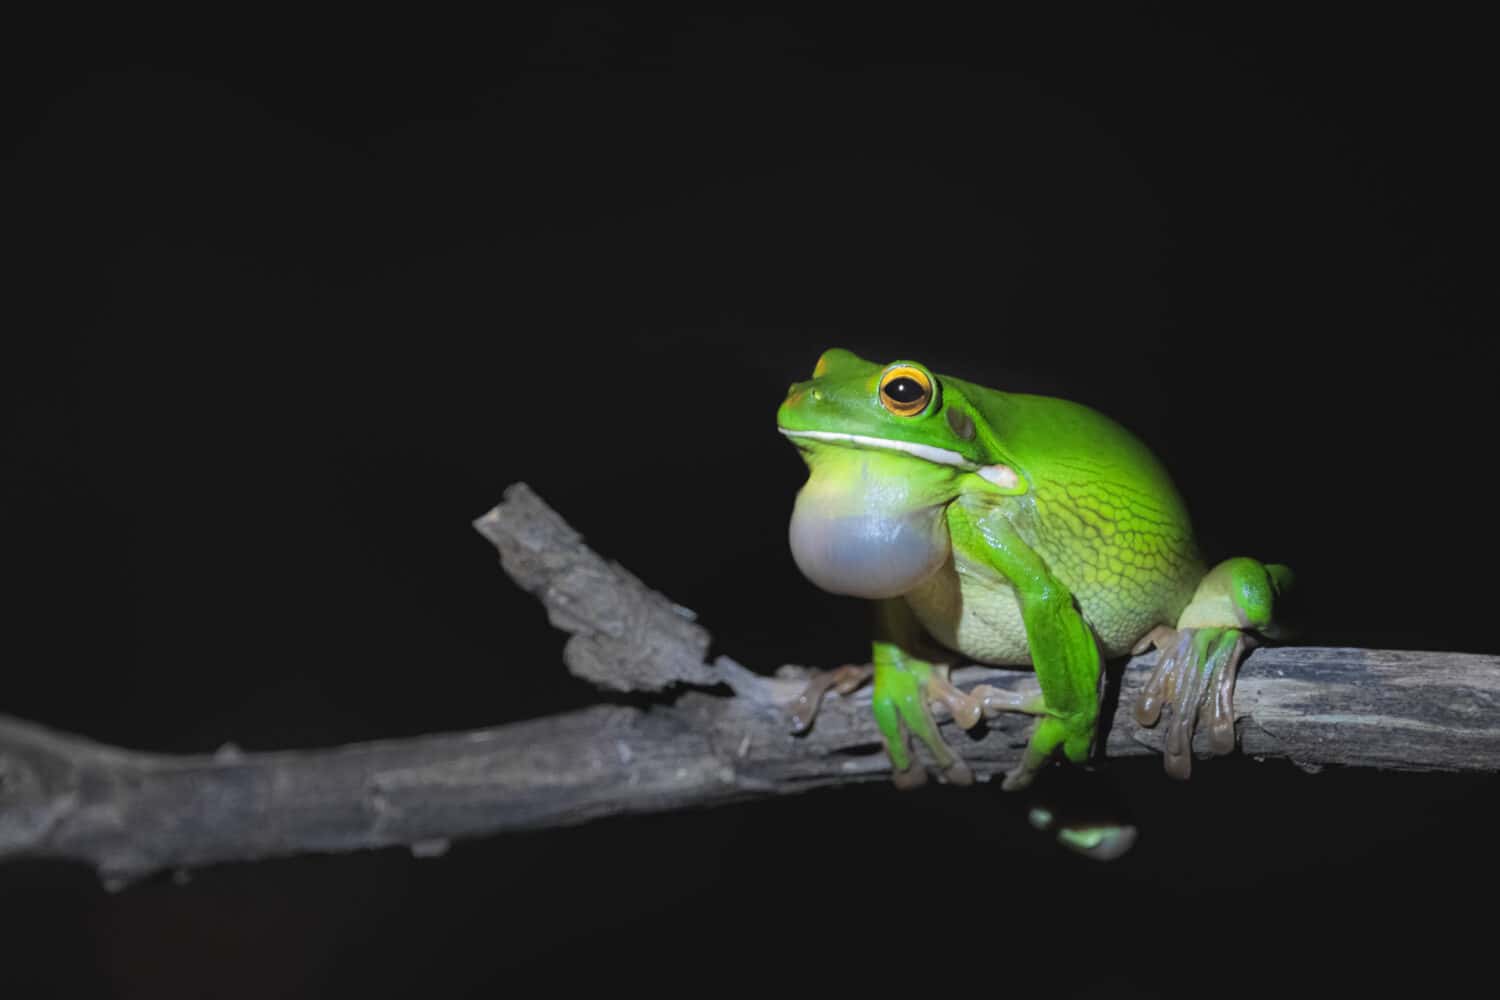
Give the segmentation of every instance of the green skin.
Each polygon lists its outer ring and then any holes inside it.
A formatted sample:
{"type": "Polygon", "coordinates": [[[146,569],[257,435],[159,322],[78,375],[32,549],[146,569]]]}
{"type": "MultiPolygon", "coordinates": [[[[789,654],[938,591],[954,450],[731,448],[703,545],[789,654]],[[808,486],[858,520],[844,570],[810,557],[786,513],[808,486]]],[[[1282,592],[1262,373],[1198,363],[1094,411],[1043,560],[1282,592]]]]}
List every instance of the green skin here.
{"type": "MultiPolygon", "coordinates": [[[[778,413],[778,425],[807,460],[811,476],[799,495],[791,530],[793,554],[806,575],[824,589],[879,601],[873,650],[874,712],[899,785],[919,784],[927,770],[912,758],[908,737],[917,737],[950,782],[970,781],[969,771],[942,741],[928,706],[944,701],[965,727],[998,710],[1022,710],[1038,716],[1022,763],[1006,777],[1006,788],[1024,787],[1057,752],[1077,763],[1089,758],[1098,724],[1102,659],[1157,645],[1162,652],[1135,715],[1150,726],[1169,708],[1165,766],[1177,778],[1189,775],[1194,729],[1206,724],[1217,752],[1233,749],[1232,685],[1238,662],[1257,634],[1271,634],[1273,599],[1292,580],[1287,568],[1236,557],[1209,569],[1199,560],[1185,506],[1158,460],[1126,430],[1089,408],[1060,399],[1002,392],[937,374],[909,360],[882,367],[835,348],[822,355],[811,380],[794,384],[778,413]],[[953,652],[983,664],[1033,666],[1041,684],[1041,701],[1018,702],[989,687],[961,693],[946,681],[953,652]],[[893,400],[885,384],[904,374],[926,383],[926,395],[913,402],[893,400]]],[[[850,690],[865,674],[848,667],[814,682],[796,716],[800,727],[809,724],[824,689],[850,690]]]]}

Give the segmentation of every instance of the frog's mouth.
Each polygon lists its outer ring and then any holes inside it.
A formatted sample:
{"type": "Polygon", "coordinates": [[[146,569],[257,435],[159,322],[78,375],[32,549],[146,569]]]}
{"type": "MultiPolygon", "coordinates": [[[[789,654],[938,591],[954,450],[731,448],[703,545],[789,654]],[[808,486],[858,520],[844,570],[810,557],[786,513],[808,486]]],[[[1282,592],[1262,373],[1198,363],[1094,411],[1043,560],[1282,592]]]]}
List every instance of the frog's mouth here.
{"type": "Polygon", "coordinates": [[[778,428],[782,434],[794,440],[801,439],[842,444],[863,448],[870,448],[902,452],[927,461],[968,471],[978,471],[981,467],[955,451],[924,444],[848,433],[821,431],[795,431],[784,428],[778,428]]]}
{"type": "Polygon", "coordinates": [[[825,442],[861,448],[900,452],[937,464],[975,473],[985,480],[1009,493],[1023,492],[1025,487],[1012,466],[1002,463],[983,465],[968,459],[957,451],[919,443],[841,432],[819,431],[796,431],[778,426],[779,431],[796,443],[800,440],[825,442]]]}

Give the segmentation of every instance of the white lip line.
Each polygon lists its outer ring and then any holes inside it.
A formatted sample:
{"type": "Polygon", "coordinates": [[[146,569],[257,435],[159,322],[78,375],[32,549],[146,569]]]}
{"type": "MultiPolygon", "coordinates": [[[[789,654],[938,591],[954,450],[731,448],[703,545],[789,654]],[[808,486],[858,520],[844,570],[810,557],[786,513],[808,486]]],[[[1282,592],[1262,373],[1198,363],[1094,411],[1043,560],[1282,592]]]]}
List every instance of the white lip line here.
{"type": "Polygon", "coordinates": [[[783,435],[794,438],[800,437],[816,440],[842,442],[904,452],[926,460],[971,471],[977,471],[979,466],[953,451],[923,444],[846,433],[813,431],[794,431],[778,428],[783,435]]]}

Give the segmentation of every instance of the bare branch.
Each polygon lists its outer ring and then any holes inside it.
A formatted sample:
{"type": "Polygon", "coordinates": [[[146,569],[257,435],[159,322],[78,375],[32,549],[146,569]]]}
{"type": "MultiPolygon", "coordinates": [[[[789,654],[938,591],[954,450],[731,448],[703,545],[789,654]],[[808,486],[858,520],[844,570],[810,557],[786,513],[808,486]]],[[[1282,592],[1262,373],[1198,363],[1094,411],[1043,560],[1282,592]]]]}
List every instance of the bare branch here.
{"type": "MultiPolygon", "coordinates": [[[[608,815],[657,811],[791,793],[852,781],[885,780],[888,770],[869,711],[869,690],[827,698],[811,732],[793,736],[785,708],[803,687],[796,667],[767,678],[725,658],[704,663],[709,635],[687,613],[586,548],[578,534],[521,484],[475,525],[499,547],[506,570],[547,605],[553,623],[573,634],[564,657],[571,670],[613,690],[660,691],[676,683],[677,697],[648,709],[610,705],[478,731],[354,745],[326,750],[194,756],[147,754],[110,747],[0,716],[0,859],[39,855],[86,861],[115,885],[161,870],[301,853],[406,845],[422,857],[442,852],[450,840],[504,831],[573,824],[608,815]]],[[[1309,769],[1331,764],[1426,770],[1500,771],[1500,658],[1478,655],[1284,647],[1258,650],[1241,667],[1236,703],[1242,752],[1260,757],[1285,757],[1309,769]]],[[[937,709],[945,735],[984,781],[1015,765],[1030,721],[1019,715],[1000,716],[965,734],[937,709]]],[[[1118,711],[1104,741],[1108,757],[1155,753],[1162,738],[1118,711]]],[[[961,688],[982,682],[1014,690],[1035,689],[1029,672],[967,668],[954,675],[961,688]]],[[[1137,657],[1120,674],[1119,705],[1130,705],[1147,675],[1153,656],[1137,657]]]]}

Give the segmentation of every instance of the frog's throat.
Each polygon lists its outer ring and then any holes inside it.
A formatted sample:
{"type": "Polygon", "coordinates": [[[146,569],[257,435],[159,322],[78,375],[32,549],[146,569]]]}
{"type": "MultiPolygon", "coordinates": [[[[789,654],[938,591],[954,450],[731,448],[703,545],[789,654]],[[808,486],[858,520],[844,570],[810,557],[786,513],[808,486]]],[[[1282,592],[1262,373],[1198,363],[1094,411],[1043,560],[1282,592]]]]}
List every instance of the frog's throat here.
{"type": "Polygon", "coordinates": [[[788,437],[847,444],[859,447],[868,447],[903,452],[933,463],[955,467],[967,471],[979,471],[981,467],[955,451],[924,444],[848,433],[817,431],[794,431],[779,427],[782,434],[788,437]]]}

